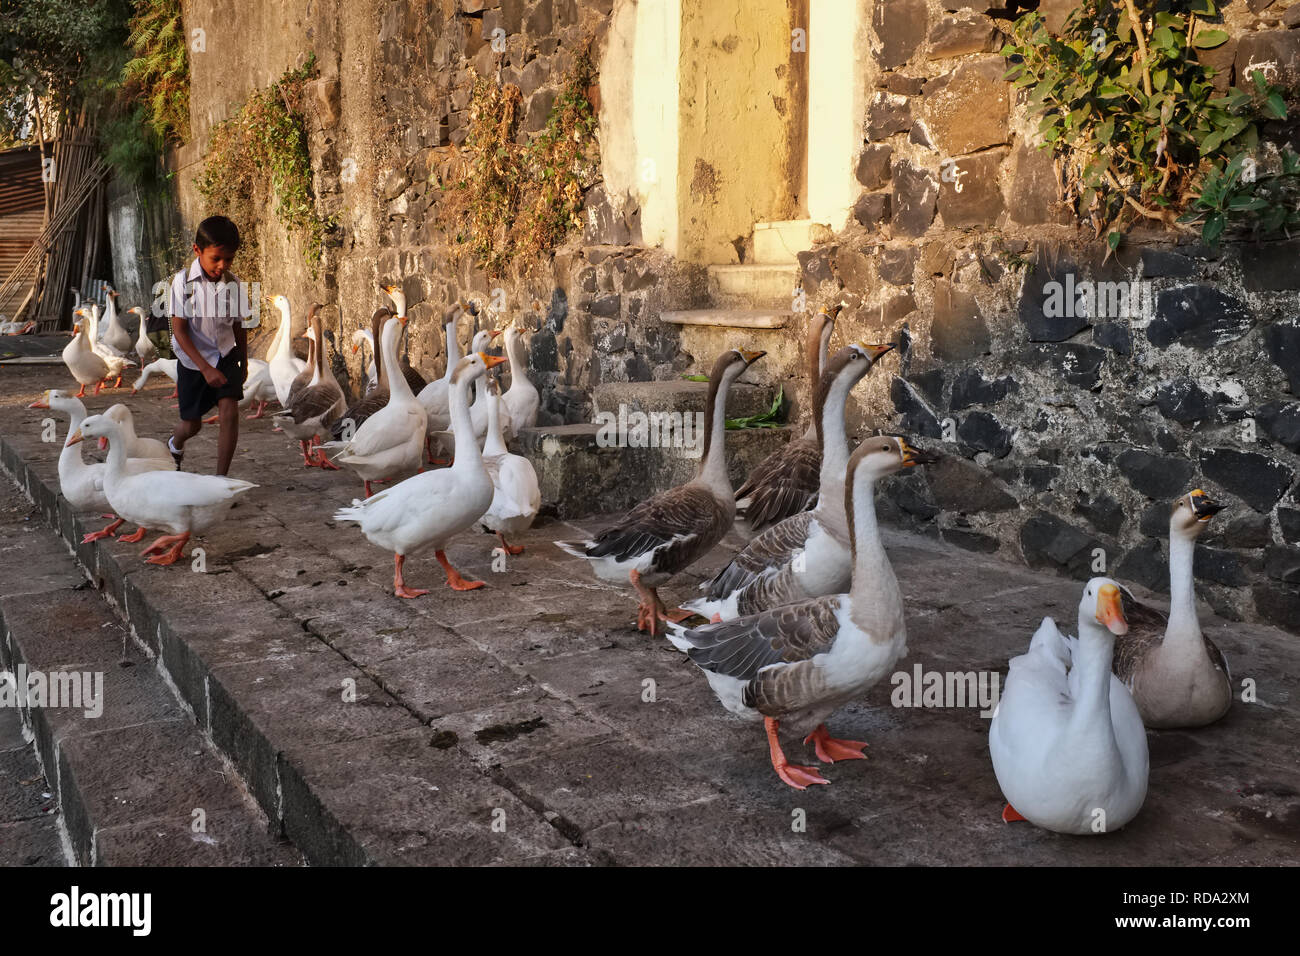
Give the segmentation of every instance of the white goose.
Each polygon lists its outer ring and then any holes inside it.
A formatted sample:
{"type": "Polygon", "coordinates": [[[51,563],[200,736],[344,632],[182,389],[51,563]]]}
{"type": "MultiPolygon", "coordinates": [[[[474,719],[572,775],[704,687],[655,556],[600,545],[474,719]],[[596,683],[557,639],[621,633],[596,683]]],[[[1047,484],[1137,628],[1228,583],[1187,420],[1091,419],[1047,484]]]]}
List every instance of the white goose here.
{"type": "MultiPolygon", "coordinates": [[[[458,326],[461,315],[468,311],[476,315],[474,309],[459,301],[444,314],[444,329],[447,361],[444,375],[430,383],[421,390],[417,397],[426,412],[426,452],[429,463],[435,463],[432,447],[436,435],[451,428],[449,398],[450,378],[461,357],[458,335],[458,326]]],[[[483,350],[471,346],[471,352],[483,350]]]]}
{"type": "Polygon", "coordinates": [[[106,294],[105,316],[103,328],[100,333],[100,341],[116,354],[125,355],[132,351],[132,342],[130,334],[122,325],[118,317],[116,302],[120,294],[110,289],[106,294]]]}
{"type": "Polygon", "coordinates": [[[320,451],[313,449],[313,444],[323,435],[329,433],[329,427],[346,409],[346,398],[324,359],[324,340],[322,323],[317,309],[313,308],[311,319],[312,323],[309,351],[312,375],[307,384],[294,389],[286,409],[273,416],[273,421],[288,436],[299,441],[305,466],[337,470],[320,451]]]}
{"type": "Polygon", "coordinates": [[[247,375],[243,388],[243,397],[239,403],[240,407],[256,402],[258,406],[254,412],[245,417],[250,420],[263,418],[267,403],[278,400],[268,362],[257,359],[247,359],[247,375]]]}
{"type": "Polygon", "coordinates": [[[358,329],[353,331],[351,338],[354,354],[366,345],[369,349],[368,353],[363,353],[362,360],[367,378],[365,389],[367,393],[378,386],[378,378],[376,360],[377,351],[374,334],[370,329],[358,329]]]}
{"type": "Polygon", "coordinates": [[[90,335],[89,339],[90,347],[105,361],[109,373],[105,376],[105,382],[110,378],[116,378],[113,388],[120,387],[124,367],[135,365],[123,353],[119,353],[105,343],[97,341],[99,308],[97,304],[92,304],[88,313],[90,325],[89,329],[90,335]]]}
{"type": "Polygon", "coordinates": [[[387,369],[390,393],[388,403],[360,425],[349,441],[326,442],[320,449],[334,463],[351,469],[362,479],[367,497],[371,494],[371,482],[378,480],[401,480],[421,470],[426,432],[426,418],[424,409],[412,392],[404,376],[398,372],[397,341],[407,320],[404,315],[387,319],[381,334],[382,368],[387,369]]]}
{"type": "Polygon", "coordinates": [[[541,507],[541,494],[535,469],[527,458],[508,452],[503,438],[499,412],[502,400],[496,382],[490,382],[488,400],[488,428],[483,453],[483,460],[493,484],[493,498],[490,506],[479,521],[487,529],[497,533],[503,549],[509,554],[516,555],[524,551],[524,546],[511,546],[506,539],[505,534],[517,535],[531,527],[541,507]]]}
{"type": "Polygon", "coordinates": [[[850,452],[846,433],[845,407],[852,388],[869,372],[879,358],[893,349],[893,344],[875,345],[854,344],[843,349],[830,359],[817,384],[813,405],[819,417],[814,424],[820,469],[819,488],[815,510],[798,512],[761,532],[710,581],[701,585],[707,596],[682,605],[686,608],[718,622],[823,595],[841,593],[849,588],[852,563],[843,489],[850,452]]]}
{"type": "Polygon", "coordinates": [[[140,364],[140,368],[144,368],[159,358],[157,349],[153,342],[148,338],[147,325],[147,318],[143,309],[138,305],[128,310],[128,314],[135,314],[138,318],[137,337],[134,348],[140,364]]]}
{"type": "Polygon", "coordinates": [[[1098,577],[1088,581],[1078,607],[1078,638],[1063,636],[1052,618],[1045,618],[1032,639],[1027,653],[1010,660],[1010,670],[989,730],[989,745],[996,777],[1008,803],[1003,812],[1004,821],[1024,819],[1051,831],[1077,835],[1113,831],[1131,821],[1143,804],[1147,789],[1149,762],[1145,729],[1131,694],[1110,671],[1115,639],[1128,631],[1120,589],[1110,578],[1098,577]]]}
{"type": "Polygon", "coordinates": [[[725,402],[731,383],[764,353],[735,349],[724,352],[714,364],[710,377],[706,412],[703,456],[696,479],[641,502],[618,521],[590,540],[554,543],[565,552],[586,559],[599,579],[618,584],[630,583],[640,597],[637,628],[655,634],[661,621],[679,620],[691,613],[680,608],[669,612],[656,590],[713,548],[734,525],[735,501],[726,466],[725,445],[725,402]]]}
{"type": "Polygon", "coordinates": [[[824,722],[838,707],[860,698],[868,689],[891,672],[897,660],[907,653],[903,602],[900,588],[879,536],[874,500],[876,481],[903,468],[931,460],[899,438],[883,436],[866,439],[852,455],[847,468],[845,499],[854,556],[849,593],[820,597],[689,630],[670,623],[669,639],[703,670],[716,696],[728,711],[750,718],[764,720],[772,766],[781,780],[796,789],[829,782],[814,767],[789,764],[779,743],[780,723],[792,724],[812,742],[821,762],[864,758],[862,742],[831,738],[824,722]]]}
{"type": "Polygon", "coordinates": [[[272,301],[281,314],[281,320],[268,353],[267,359],[277,399],[283,407],[287,407],[290,388],[295,378],[307,367],[307,363],[295,357],[292,351],[292,321],[289,301],[284,295],[276,295],[272,301]]]}
{"type": "Polygon", "coordinates": [[[120,426],[108,416],[94,415],[85,419],[79,431],[68,440],[74,444],[84,437],[106,437],[110,442],[104,482],[105,495],[113,511],[140,527],[131,540],[139,540],[148,528],[165,529],[173,533],[160,537],[141,553],[152,564],[169,565],[179,559],[191,536],[200,533],[215,524],[234,504],[237,496],[258,486],[249,482],[226,477],[169,470],[132,474],[129,467],[120,426]]]}
{"type": "MultiPolygon", "coordinates": [[[[103,413],[114,420],[120,427],[128,458],[133,459],[150,459],[158,461],[168,468],[175,468],[174,460],[165,443],[157,439],[137,436],[132,413],[126,405],[120,403],[112,406],[103,413]]],[[[101,439],[101,449],[108,443],[101,439]]]]}
{"type": "Polygon", "coordinates": [[[507,441],[514,439],[522,429],[536,427],[540,403],[540,397],[537,389],[528,377],[528,357],[519,331],[512,324],[504,332],[505,351],[508,358],[511,383],[509,388],[502,397],[503,410],[503,430],[507,441]]]}
{"type": "MultiPolygon", "coordinates": [[[[60,453],[58,470],[61,492],[74,510],[104,512],[112,509],[104,493],[105,464],[101,462],[84,462],[80,447],[69,439],[78,432],[87,415],[84,404],[78,399],[58,390],[47,390],[42,398],[33,403],[28,407],[51,409],[69,417],[69,426],[65,443],[60,453]]],[[[130,473],[175,469],[171,458],[168,454],[165,463],[155,458],[131,459],[125,464],[130,473]]],[[[112,537],[125,520],[111,513],[102,516],[115,519],[101,531],[87,533],[83,537],[84,544],[106,537],[112,537]]],[[[138,541],[142,534],[138,534],[133,540],[138,541]]]]}
{"type": "Polygon", "coordinates": [[[63,362],[81,386],[75,397],[79,398],[84,397],[86,385],[95,384],[94,394],[98,395],[109,372],[108,366],[104,359],[92,349],[89,339],[90,326],[88,312],[78,308],[73,325],[73,339],[62,351],[63,362]]]}
{"type": "MultiPolygon", "coordinates": [[[[14,335],[29,334],[35,331],[36,325],[35,320],[26,320],[28,321],[0,321],[0,331],[0,335],[14,335]]],[[[1,320],[5,317],[0,316],[1,320]]]]}
{"type": "MultiPolygon", "coordinates": [[[[474,400],[470,407],[470,415],[471,427],[481,449],[487,433],[487,397],[488,393],[486,377],[476,381],[474,391],[474,400]]],[[[471,347],[472,351],[485,351],[492,346],[492,340],[502,333],[500,329],[482,330],[475,334],[471,347]]]]}
{"type": "MultiPolygon", "coordinates": [[[[337,512],[334,520],[356,522],[370,542],[395,553],[394,592],[397,597],[414,598],[426,593],[428,589],[412,589],[405,586],[402,570],[406,556],[432,548],[447,577],[448,586],[458,591],[483,587],[483,581],[467,581],[448,562],[444,550],[451,537],[473,526],[493,502],[493,486],[468,423],[468,393],[470,382],[504,360],[478,353],[462,358],[453,372],[450,399],[455,436],[455,458],[451,468],[418,474],[337,512]]],[[[403,376],[391,375],[390,386],[398,389],[403,376]]],[[[392,319],[385,329],[384,340],[389,341],[392,319]]]]}
{"type": "Polygon", "coordinates": [[[1216,645],[1202,633],[1197,615],[1193,581],[1194,542],[1213,516],[1224,508],[1210,499],[1201,489],[1195,489],[1172,504],[1169,527],[1170,611],[1167,619],[1159,612],[1129,598],[1129,632],[1116,643],[1113,671],[1131,692],[1147,728],[1201,727],[1223,717],[1232,705],[1233,687],[1226,659],[1216,645]]]}
{"type": "MultiPolygon", "coordinates": [[[[177,379],[177,360],[159,358],[142,367],[140,376],[132,387],[132,395],[137,394],[146,384],[150,378],[156,375],[164,375],[172,381],[175,386],[177,379]]],[[[177,391],[174,387],[172,394],[166,397],[171,398],[179,397],[177,391]]]]}

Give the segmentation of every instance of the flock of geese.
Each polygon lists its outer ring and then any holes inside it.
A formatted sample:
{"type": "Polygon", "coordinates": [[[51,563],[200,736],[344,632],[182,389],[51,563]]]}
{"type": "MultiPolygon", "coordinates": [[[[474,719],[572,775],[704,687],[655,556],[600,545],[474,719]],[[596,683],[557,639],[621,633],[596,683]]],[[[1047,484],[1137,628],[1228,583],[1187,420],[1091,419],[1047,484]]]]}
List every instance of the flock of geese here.
{"type": "MultiPolygon", "coordinates": [[[[903,595],[880,536],[874,502],[875,485],[889,475],[937,460],[900,437],[875,434],[850,453],[844,413],[851,391],[894,346],[857,343],[829,352],[839,307],[821,310],[807,332],[808,375],[815,384],[809,433],[771,454],[736,492],[728,479],[724,436],[729,387],[765,353],[733,348],[720,354],[709,377],[703,457],[694,480],[644,500],[590,540],[554,542],[563,551],[587,561],[597,578],[637,591],[638,629],[665,636],[700,668],[725,709],[764,723],[772,766],[780,780],[797,789],[828,782],[816,768],[788,762],[778,734],[782,725],[797,730],[821,762],[863,759],[864,742],[832,738],[825,721],[888,675],[907,652],[903,595]],[[683,608],[667,608],[658,591],[721,542],[741,515],[749,542],[683,608]],[[686,626],[693,614],[709,623],[686,626]]],[[[542,503],[530,461],[507,450],[509,438],[536,423],[539,401],[518,330],[505,328],[505,357],[486,353],[498,331],[478,330],[467,355],[459,355],[457,324],[475,309],[459,301],[444,317],[448,362],[445,376],[428,383],[397,354],[407,321],[404,295],[385,286],[393,307],[376,310],[369,329],[353,334],[353,349],[370,346],[369,391],[350,404],[326,362],[319,306],[309,315],[307,362],[292,355],[290,303],[275,297],[282,319],[265,361],[250,360],[245,403],[280,403],[274,422],[300,446],[304,466],[351,470],[365,494],[335,513],[336,521],[355,523],[369,542],[394,554],[394,595],[411,599],[428,592],[408,587],[402,577],[406,556],[432,550],[454,590],[481,588],[451,566],[444,551],[452,538],[477,524],[499,535],[502,547],[532,524],[542,503]],[[502,395],[490,370],[508,363],[511,387],[502,395]],[[436,453],[450,456],[451,467],[428,469],[436,453]]],[[[1225,659],[1199,628],[1192,579],[1193,542],[1220,507],[1197,489],[1173,502],[1169,527],[1172,606],[1167,616],[1140,603],[1113,579],[1095,577],[1084,586],[1073,637],[1045,617],[1024,654],[1014,658],[988,734],[993,767],[1007,801],[1003,820],[1026,820],[1052,831],[1083,834],[1119,829],[1138,813],[1149,782],[1145,727],[1197,727],[1216,721],[1228,711],[1233,691],[1225,659]]],[[[83,390],[74,396],[51,390],[33,406],[57,410],[71,420],[58,468],[63,495],[79,510],[112,512],[113,523],[85,540],[113,535],[124,520],[140,526],[128,541],[140,541],[149,528],[169,531],[143,552],[153,564],[179,559],[190,536],[212,526],[252,484],[236,479],[179,472],[162,443],[137,436],[125,405],[88,417],[79,396],[122,371],[104,350],[123,342],[113,314],[105,325],[113,341],[96,342],[97,310],[81,308],[65,361],[83,390]],[[86,437],[108,442],[105,463],[84,462],[78,444],[86,437]]],[[[159,362],[137,350],[145,375],[159,362]]]]}

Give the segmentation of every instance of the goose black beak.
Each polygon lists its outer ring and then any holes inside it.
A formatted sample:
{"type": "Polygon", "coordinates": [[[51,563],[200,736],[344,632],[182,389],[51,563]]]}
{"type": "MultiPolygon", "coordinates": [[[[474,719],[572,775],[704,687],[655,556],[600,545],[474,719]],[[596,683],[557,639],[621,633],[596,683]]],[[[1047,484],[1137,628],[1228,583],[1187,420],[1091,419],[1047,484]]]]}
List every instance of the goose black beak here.
{"type": "Polygon", "coordinates": [[[1208,521],[1216,514],[1224,510],[1226,506],[1215,502],[1199,489],[1197,489],[1190,493],[1190,497],[1195,517],[1202,522],[1208,521]]]}
{"type": "Polygon", "coordinates": [[[900,438],[902,447],[904,467],[913,467],[917,465],[933,464],[938,461],[938,456],[930,452],[915,448],[900,438]]]}

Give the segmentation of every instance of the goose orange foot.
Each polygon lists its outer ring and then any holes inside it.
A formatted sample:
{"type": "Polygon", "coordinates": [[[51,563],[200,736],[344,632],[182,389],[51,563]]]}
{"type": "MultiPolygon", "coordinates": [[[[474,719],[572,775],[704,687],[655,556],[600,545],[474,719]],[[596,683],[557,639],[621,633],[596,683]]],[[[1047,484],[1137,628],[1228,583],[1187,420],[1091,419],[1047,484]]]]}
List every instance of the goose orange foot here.
{"type": "Polygon", "coordinates": [[[497,533],[503,549],[508,555],[518,555],[524,553],[526,546],[510,546],[502,533],[497,533]]]}
{"type": "Polygon", "coordinates": [[[168,565],[172,564],[182,557],[183,550],[190,537],[188,533],[176,535],[165,535],[159,538],[140,554],[144,556],[155,555],[147,558],[147,563],[158,565],[168,565]],[[166,550],[170,544],[170,550],[166,550]]]}
{"type": "Polygon", "coordinates": [[[765,716],[764,721],[769,744],[770,757],[774,769],[781,780],[788,785],[799,790],[805,790],[810,785],[830,783],[813,767],[791,764],[787,760],[781,748],[778,735],[779,721],[765,716]]]}
{"type": "Polygon", "coordinates": [[[216,424],[219,420],[219,414],[215,414],[203,419],[203,423],[208,424],[216,424]]]}
{"type": "Polygon", "coordinates": [[[113,537],[117,529],[124,523],[124,519],[118,518],[106,527],[98,531],[88,533],[83,536],[82,543],[89,543],[107,537],[113,537]]]}
{"type": "Polygon", "coordinates": [[[428,589],[413,589],[406,587],[403,577],[403,570],[405,555],[395,554],[394,595],[400,598],[412,599],[428,593],[428,589]]]}
{"type": "Polygon", "coordinates": [[[842,740],[831,737],[824,722],[803,740],[805,745],[810,741],[814,742],[815,753],[820,761],[828,763],[845,760],[866,759],[863,749],[867,747],[867,743],[850,740],[842,740]]]}
{"type": "Polygon", "coordinates": [[[1001,817],[1003,821],[1007,823],[1016,822],[1025,822],[1027,819],[1020,814],[1008,803],[1004,807],[1001,817]]]}
{"type": "Polygon", "coordinates": [[[452,589],[462,591],[478,589],[485,586],[485,581],[469,581],[462,577],[458,571],[451,566],[442,550],[435,551],[435,556],[447,575],[447,583],[452,589]]]}
{"type": "Polygon", "coordinates": [[[312,464],[325,470],[342,470],[339,466],[334,465],[326,456],[324,452],[320,448],[316,448],[314,452],[315,458],[312,464]]]}
{"type": "Polygon", "coordinates": [[[81,398],[85,396],[86,385],[82,383],[80,390],[76,393],[74,397],[81,398]]]}
{"type": "Polygon", "coordinates": [[[146,527],[140,526],[137,530],[130,535],[120,537],[118,540],[125,543],[137,543],[141,541],[147,532],[146,527]]]}
{"type": "Polygon", "coordinates": [[[263,417],[267,402],[259,400],[258,408],[255,413],[246,416],[246,420],[250,420],[259,419],[263,417]]]}

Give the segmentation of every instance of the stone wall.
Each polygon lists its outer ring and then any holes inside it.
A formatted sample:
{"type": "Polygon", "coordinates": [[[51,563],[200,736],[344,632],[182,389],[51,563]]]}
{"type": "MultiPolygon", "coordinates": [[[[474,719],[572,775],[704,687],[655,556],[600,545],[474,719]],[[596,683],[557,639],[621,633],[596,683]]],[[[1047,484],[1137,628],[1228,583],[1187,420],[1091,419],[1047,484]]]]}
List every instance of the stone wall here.
{"type": "MultiPolygon", "coordinates": [[[[863,60],[846,66],[873,84],[864,117],[854,222],[799,256],[809,306],[846,302],[835,344],[893,337],[905,344],[857,389],[850,425],[903,431],[950,452],[942,465],[891,482],[881,506],[888,517],[964,547],[1086,578],[1099,546],[1119,577],[1166,589],[1162,516],[1170,498],[1199,485],[1231,506],[1204,535],[1196,563],[1201,593],[1227,616],[1261,617],[1295,629],[1300,618],[1300,267],[1297,241],[1209,249],[1139,229],[1109,261],[1058,203],[1052,161],[1030,144],[1030,127],[996,56],[1016,4],[953,0],[862,0],[863,60]],[[1058,315],[1050,284],[1138,281],[1136,302],[1121,316],[1058,315]]],[[[469,93],[474,74],[518,84],[523,95],[522,138],[541,130],[572,57],[589,38],[604,58],[616,0],[322,0],[293,10],[271,0],[186,0],[186,25],[206,27],[209,55],[194,57],[193,143],[175,157],[186,223],[207,215],[192,187],[211,125],[314,51],[322,73],[311,89],[311,149],[320,208],[340,224],[315,280],[267,207],[260,267],[271,293],[289,294],[300,323],[311,300],[327,304],[326,319],[340,335],[362,326],[381,299],[377,285],[398,282],[409,296],[412,362],[436,376],[445,361],[436,315],[457,295],[473,295],[492,307],[482,323],[518,318],[531,330],[530,375],[543,392],[542,424],[590,422],[592,389],[603,382],[663,379],[706,368],[714,356],[684,352],[678,329],[657,320],[661,311],[709,304],[705,267],[642,245],[639,207],[599,182],[587,191],[583,232],[530,274],[490,277],[448,256],[439,189],[467,132],[469,93]]],[[[1300,3],[1232,0],[1226,14],[1234,39],[1216,54],[1230,68],[1272,57],[1284,77],[1300,70],[1300,3]]],[[[784,331],[705,336],[769,350],[756,378],[788,384],[799,416],[808,394],[797,350],[804,323],[798,316],[784,331]]],[[[603,124],[623,107],[597,92],[603,124]]],[[[1058,23],[1069,3],[1045,0],[1045,12],[1058,23]]]]}
{"type": "MultiPolygon", "coordinates": [[[[1167,519],[1171,499],[1199,485],[1230,507],[1201,538],[1195,564],[1199,592],[1227,617],[1255,616],[1300,630],[1300,299],[1300,240],[1226,245],[1216,253],[1193,241],[1137,229],[1113,257],[1074,226],[1058,198],[1052,160],[1032,145],[1031,125],[1002,75],[1006,68],[996,53],[1011,25],[1004,4],[952,0],[874,0],[872,22],[876,90],[864,119],[856,224],[801,257],[806,288],[818,301],[845,300],[849,334],[870,338],[899,333],[908,346],[899,361],[859,390],[863,418],[938,442],[952,454],[942,465],[891,483],[892,517],[964,547],[1088,578],[1099,548],[1108,572],[1167,592],[1167,519]],[[1108,283],[1100,306],[1070,308],[1063,300],[1084,283],[1108,283]]],[[[1218,56],[1229,71],[1272,57],[1282,82],[1295,90],[1300,64],[1300,4],[1235,1],[1225,15],[1234,38],[1218,56]]],[[[1044,2],[1049,23],[1061,23],[1071,3],[1044,2]]]]}

